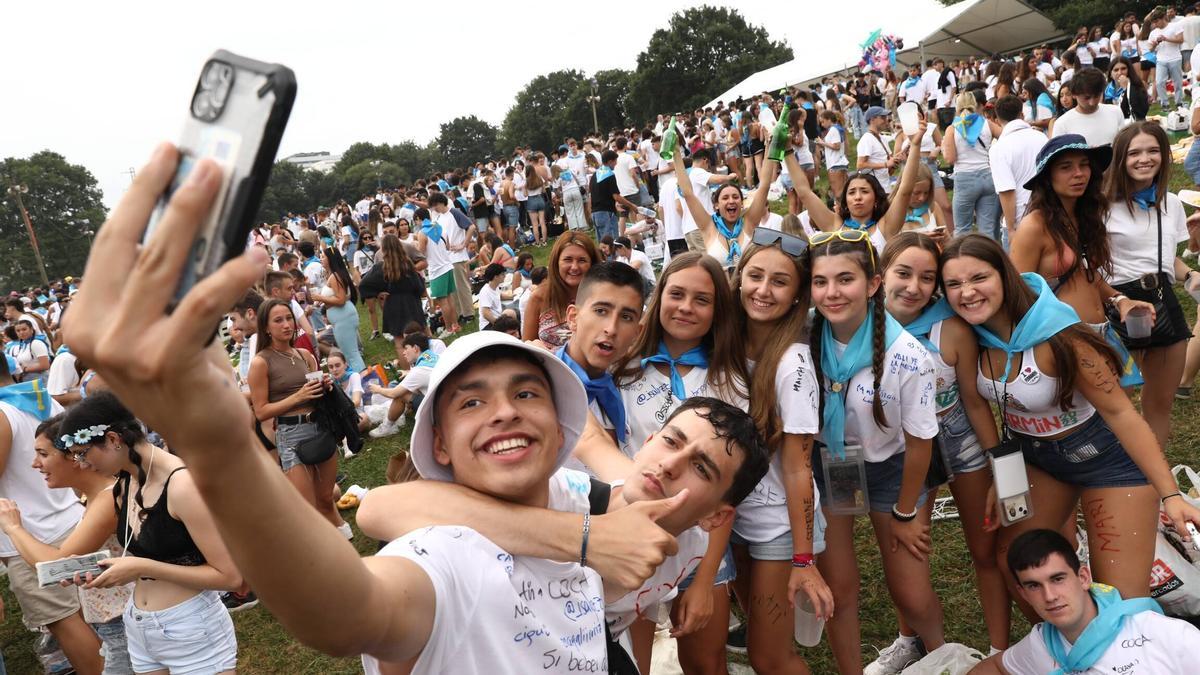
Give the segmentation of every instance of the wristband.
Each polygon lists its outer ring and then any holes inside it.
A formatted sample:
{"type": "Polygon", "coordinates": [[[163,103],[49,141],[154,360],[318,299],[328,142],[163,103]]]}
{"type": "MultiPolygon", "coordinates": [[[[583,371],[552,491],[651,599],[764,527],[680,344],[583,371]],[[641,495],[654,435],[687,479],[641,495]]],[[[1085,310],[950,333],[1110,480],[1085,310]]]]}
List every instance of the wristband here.
{"type": "Polygon", "coordinates": [[[806,568],[812,566],[815,562],[813,554],[809,553],[801,553],[797,554],[794,554],[792,560],[792,564],[794,568],[806,568]]]}
{"type": "Polygon", "coordinates": [[[904,513],[899,511],[897,503],[892,506],[892,514],[895,519],[901,522],[909,522],[915,519],[919,511],[919,507],[915,507],[911,513],[904,513]]]}
{"type": "Polygon", "coordinates": [[[580,567],[586,567],[587,561],[587,552],[590,529],[590,513],[585,513],[584,515],[582,533],[582,539],[580,555],[580,567]]]}
{"type": "Polygon", "coordinates": [[[1176,491],[1161,498],[1159,502],[1165,505],[1166,500],[1175,497],[1183,497],[1182,492],[1176,491]]]}

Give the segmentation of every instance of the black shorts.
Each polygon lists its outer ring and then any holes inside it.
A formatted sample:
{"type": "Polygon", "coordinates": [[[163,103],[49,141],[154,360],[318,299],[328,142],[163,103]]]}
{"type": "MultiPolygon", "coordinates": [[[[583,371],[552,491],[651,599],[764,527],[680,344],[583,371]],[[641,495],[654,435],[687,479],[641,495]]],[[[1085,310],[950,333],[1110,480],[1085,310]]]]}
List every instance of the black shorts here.
{"type": "Polygon", "coordinates": [[[764,143],[760,140],[756,139],[751,139],[751,156],[755,156],[765,153],[765,148],[764,143]]]}
{"type": "Polygon", "coordinates": [[[1123,342],[1130,351],[1161,347],[1166,347],[1191,338],[1192,332],[1168,277],[1165,273],[1158,273],[1158,288],[1144,289],[1141,281],[1135,281],[1112,286],[1114,289],[1132,299],[1152,303],[1155,308],[1155,323],[1149,336],[1145,338],[1130,339],[1126,333],[1125,327],[1113,311],[1109,310],[1110,321],[1123,342]]]}

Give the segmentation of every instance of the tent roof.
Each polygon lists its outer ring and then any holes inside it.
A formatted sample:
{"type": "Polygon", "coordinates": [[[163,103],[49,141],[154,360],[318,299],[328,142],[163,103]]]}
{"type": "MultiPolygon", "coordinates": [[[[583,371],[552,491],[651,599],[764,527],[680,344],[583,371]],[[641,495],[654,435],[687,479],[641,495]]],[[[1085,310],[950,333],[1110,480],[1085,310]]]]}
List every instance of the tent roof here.
{"type": "MultiPolygon", "coordinates": [[[[996,53],[1009,53],[1054,40],[1065,35],[1044,15],[1021,0],[965,0],[929,13],[916,27],[899,33],[907,48],[897,54],[897,63],[907,63],[937,57],[952,59],[996,53]]],[[[786,63],[755,73],[711,101],[709,105],[788,86],[809,84],[836,73],[856,69],[862,54],[858,45],[848,45],[844,53],[805,53],[786,63]]]]}

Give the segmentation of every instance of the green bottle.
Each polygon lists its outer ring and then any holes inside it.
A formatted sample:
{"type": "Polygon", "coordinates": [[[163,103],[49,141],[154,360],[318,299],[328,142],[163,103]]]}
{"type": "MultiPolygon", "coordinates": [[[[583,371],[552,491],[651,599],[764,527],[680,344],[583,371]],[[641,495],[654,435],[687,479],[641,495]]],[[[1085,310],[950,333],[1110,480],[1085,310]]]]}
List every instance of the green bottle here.
{"type": "Polygon", "coordinates": [[[789,116],[792,105],[792,99],[789,95],[785,100],[780,116],[772,132],[769,150],[768,151],[768,159],[780,162],[784,161],[788,147],[788,138],[789,134],[788,121],[789,116]]]}
{"type": "Polygon", "coordinates": [[[675,117],[672,115],[667,129],[663,135],[661,146],[659,153],[662,159],[668,161],[672,161],[676,149],[678,145],[678,136],[675,126],[675,117]]]}

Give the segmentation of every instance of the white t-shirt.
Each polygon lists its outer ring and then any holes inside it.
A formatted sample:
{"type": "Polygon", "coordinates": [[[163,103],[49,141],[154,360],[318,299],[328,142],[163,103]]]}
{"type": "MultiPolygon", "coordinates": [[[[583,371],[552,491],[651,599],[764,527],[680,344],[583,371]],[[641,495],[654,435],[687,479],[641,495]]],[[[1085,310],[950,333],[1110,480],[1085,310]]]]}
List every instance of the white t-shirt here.
{"type": "Polygon", "coordinates": [[[1055,77],[1055,66],[1044,61],[1038,62],[1037,71],[1037,77],[1043,84],[1048,86],[1050,82],[1054,81],[1055,77]]]}
{"type": "Polygon", "coordinates": [[[53,396],[63,395],[78,385],[80,377],[76,370],[77,357],[69,352],[62,352],[56,356],[51,365],[46,386],[47,392],[53,396]]]}
{"type": "Polygon", "coordinates": [[[640,589],[631,592],[607,604],[604,611],[611,634],[617,639],[639,616],[657,620],[657,614],[651,611],[661,602],[674,597],[678,584],[683,580],[698,566],[706,551],[709,539],[708,533],[696,525],[676,536],[679,552],[667,558],[646,581],[640,589]]]}
{"type": "MultiPolygon", "coordinates": [[[[712,202],[712,193],[708,182],[712,174],[706,170],[698,168],[692,168],[688,170],[688,175],[692,183],[694,193],[708,214],[712,214],[714,210],[712,202]]],[[[692,217],[686,202],[683,202],[682,219],[683,224],[682,231],[684,235],[688,233],[700,229],[692,217]]]]}
{"type": "MultiPolygon", "coordinates": [[[[413,666],[412,675],[454,673],[488,673],[492,675],[527,675],[534,672],[605,672],[607,653],[604,625],[604,597],[601,579],[594,570],[574,564],[511,555],[471,528],[445,526],[425,528],[402,536],[381,549],[377,555],[403,557],[421,566],[434,587],[436,607],[429,639],[413,666]]],[[[365,673],[379,673],[377,660],[364,654],[363,663],[365,673]]]]}
{"type": "MultiPolygon", "coordinates": [[[[819,429],[817,378],[808,344],[792,343],[784,353],[775,374],[775,389],[778,409],[784,434],[816,434],[819,429]]],[[[752,542],[767,542],[777,538],[791,530],[781,460],[782,448],[772,448],[772,458],[768,472],[738,507],[733,529],[738,535],[752,542]]],[[[754,363],[749,362],[750,370],[754,370],[754,363]]]]}
{"type": "Polygon", "coordinates": [[[919,105],[925,101],[927,94],[923,77],[919,78],[916,83],[906,87],[906,82],[908,82],[908,77],[900,82],[898,89],[898,96],[901,101],[909,101],[917,103],[919,105]]]}
{"type": "Polygon", "coordinates": [[[17,342],[12,354],[23,371],[27,371],[29,366],[36,365],[37,360],[42,357],[49,357],[49,349],[41,339],[33,338],[26,342],[17,342]]]}
{"type": "MultiPolygon", "coordinates": [[[[1123,200],[1111,204],[1106,224],[1110,249],[1116,254],[1112,256],[1112,273],[1104,275],[1109,284],[1119,284],[1134,281],[1149,273],[1154,273],[1159,269],[1158,230],[1158,219],[1154,210],[1145,210],[1135,203],[1132,212],[1123,200]]],[[[1168,192],[1163,200],[1161,258],[1163,271],[1173,283],[1175,279],[1174,263],[1178,243],[1188,240],[1189,234],[1186,225],[1186,216],[1182,203],[1175,194],[1168,192]]]]}
{"type": "Polygon", "coordinates": [[[399,385],[410,392],[416,394],[426,394],[433,369],[434,368],[423,366],[420,366],[410,369],[399,385]]]}
{"type": "MultiPolygon", "coordinates": [[[[1174,63],[1182,60],[1181,44],[1164,40],[1159,42],[1155,49],[1158,63],[1174,63]]],[[[1174,38],[1183,37],[1183,25],[1173,22],[1162,28],[1154,28],[1149,35],[1151,41],[1165,37],[1174,38]]]]}
{"type": "MultiPolygon", "coordinates": [[[[870,163],[885,163],[889,157],[889,153],[883,142],[872,133],[867,133],[862,136],[857,146],[858,164],[862,164],[862,158],[866,157],[870,163]]],[[[878,180],[885,191],[890,193],[891,182],[889,169],[883,168],[878,168],[869,170],[878,180]]]]}
{"type": "Polygon", "coordinates": [[[364,398],[364,389],[362,385],[360,374],[350,370],[349,376],[345,381],[340,383],[344,393],[353,401],[353,396],[356,391],[360,395],[359,402],[355,409],[362,411],[364,398]]]}
{"type": "Polygon", "coordinates": [[[636,268],[643,279],[651,284],[656,282],[655,270],[649,257],[645,252],[635,249],[630,249],[630,258],[622,260],[633,267],[635,262],[639,264],[636,268]]]}
{"type": "MultiPolygon", "coordinates": [[[[632,457],[642,448],[650,436],[659,432],[666,419],[683,402],[672,395],[669,374],[663,374],[651,364],[643,369],[643,375],[637,380],[619,387],[625,408],[627,425],[626,454],[632,457]]],[[[740,397],[722,393],[710,392],[707,380],[707,368],[694,367],[682,376],[685,391],[688,397],[703,396],[715,396],[744,410],[748,407],[746,401],[740,397]]]]}
{"type": "Polygon", "coordinates": [[[685,215],[679,212],[680,200],[677,181],[674,173],[659,175],[659,203],[662,208],[665,236],[668,241],[682,239],[684,235],[683,224],[685,215]]]}
{"type": "Polygon", "coordinates": [[[934,94],[936,102],[936,107],[941,108],[952,107],[957,85],[957,78],[952,70],[947,74],[948,85],[944,90],[937,88],[938,81],[942,75],[938,74],[938,80],[934,80],[932,90],[934,94]]]}
{"type": "Polygon", "coordinates": [[[939,72],[933,69],[929,69],[924,72],[921,77],[923,91],[927,100],[933,99],[936,102],[939,93],[937,85],[941,75],[939,72]]]}
{"type": "Polygon", "coordinates": [[[1047,141],[1046,136],[1023,120],[1014,120],[1006,124],[999,138],[994,141],[989,151],[990,164],[994,186],[998,194],[1013,189],[1016,197],[1016,217],[1018,224],[1029,200],[1030,192],[1022,186],[1035,174],[1036,156],[1047,141]]]}
{"type": "MultiPolygon", "coordinates": [[[[905,330],[895,341],[884,356],[880,392],[874,390],[871,367],[863,368],[852,376],[846,391],[845,440],[863,445],[863,455],[868,462],[881,462],[905,451],[905,432],[922,439],[932,439],[937,435],[939,427],[935,412],[935,382],[933,361],[922,345],[905,330]],[[873,404],[878,394],[886,423],[884,428],[877,427],[873,413],[873,404]]],[[[831,404],[831,383],[826,377],[825,386],[826,405],[831,404]]],[[[844,351],[845,346],[835,342],[839,351],[844,351]]]]}
{"type": "Polygon", "coordinates": [[[480,289],[478,294],[479,318],[479,329],[482,330],[487,328],[492,323],[485,318],[484,311],[485,308],[490,309],[495,317],[498,318],[502,310],[502,299],[499,290],[492,288],[490,284],[484,284],[480,289]]]}
{"type": "Polygon", "coordinates": [[[769,130],[773,129],[777,122],[777,119],[772,109],[768,106],[760,103],[758,118],[759,123],[769,130]]]}
{"type": "Polygon", "coordinates": [[[636,162],[632,154],[625,152],[619,152],[614,170],[614,174],[617,181],[619,191],[621,195],[627,197],[638,192],[637,182],[631,174],[631,170],[636,170],[636,162]]]}
{"type": "Polygon", "coordinates": [[[307,284],[313,288],[319,288],[324,285],[327,277],[327,273],[323,265],[319,262],[314,260],[305,264],[302,269],[307,284]]]}
{"type": "MultiPolygon", "coordinates": [[[[1194,647],[1200,639],[1200,631],[1189,623],[1152,612],[1143,612],[1125,618],[1118,634],[1108,648],[1092,666],[1082,673],[1089,675],[1162,675],[1192,672],[1196,665],[1194,647]]],[[[1013,675],[1028,675],[1049,673],[1058,667],[1048,650],[1042,632],[1044,624],[1038,623],[1025,638],[1003,652],[1002,662],[1004,669],[1013,675]]],[[[1069,651],[1070,645],[1064,641],[1064,651],[1069,651]]]]}
{"type": "Polygon", "coordinates": [[[353,258],[353,264],[360,274],[366,274],[374,264],[377,251],[366,252],[364,249],[360,248],[355,251],[353,258]]]}
{"type": "MultiPolygon", "coordinates": [[[[442,236],[440,242],[436,242],[429,237],[424,253],[428,265],[426,271],[427,279],[432,280],[452,271],[455,260],[452,253],[448,249],[449,240],[446,225],[442,223],[442,236]]],[[[451,228],[460,229],[453,222],[453,217],[446,214],[451,219],[451,228]]]]}
{"type": "Polygon", "coordinates": [[[1095,113],[1088,115],[1082,113],[1076,108],[1065,113],[1055,122],[1052,136],[1056,137],[1071,133],[1083,135],[1090,146],[1110,145],[1126,120],[1119,106],[1101,103],[1095,113]]]}
{"type": "Polygon", "coordinates": [[[823,140],[827,143],[837,143],[842,144],[837,150],[827,147],[824,149],[826,163],[828,167],[845,167],[849,164],[845,151],[846,149],[842,135],[835,126],[830,126],[823,136],[823,140]]]}
{"type": "Polygon", "coordinates": [[[1082,43],[1075,51],[1080,65],[1084,67],[1091,66],[1094,61],[1094,57],[1092,53],[1092,49],[1096,49],[1092,43],[1082,43]]]}
{"type": "Polygon", "coordinates": [[[431,213],[437,223],[441,225],[443,241],[449,253],[451,261],[455,263],[469,261],[471,256],[465,246],[467,242],[467,231],[459,227],[453,215],[448,209],[445,213],[431,213]],[[450,252],[449,248],[453,246],[463,247],[461,250],[450,252]]]}
{"type": "MultiPolygon", "coordinates": [[[[56,541],[70,532],[82,518],[84,508],[70,488],[48,489],[43,475],[33,467],[35,430],[39,423],[38,419],[4,402],[0,402],[0,410],[6,417],[11,428],[11,448],[6,467],[0,477],[0,497],[16,502],[20,506],[22,524],[33,538],[42,542],[56,541]]],[[[0,533],[0,559],[20,555],[8,537],[0,533]]],[[[50,399],[50,413],[55,414],[63,412],[62,406],[50,399]]]]}

